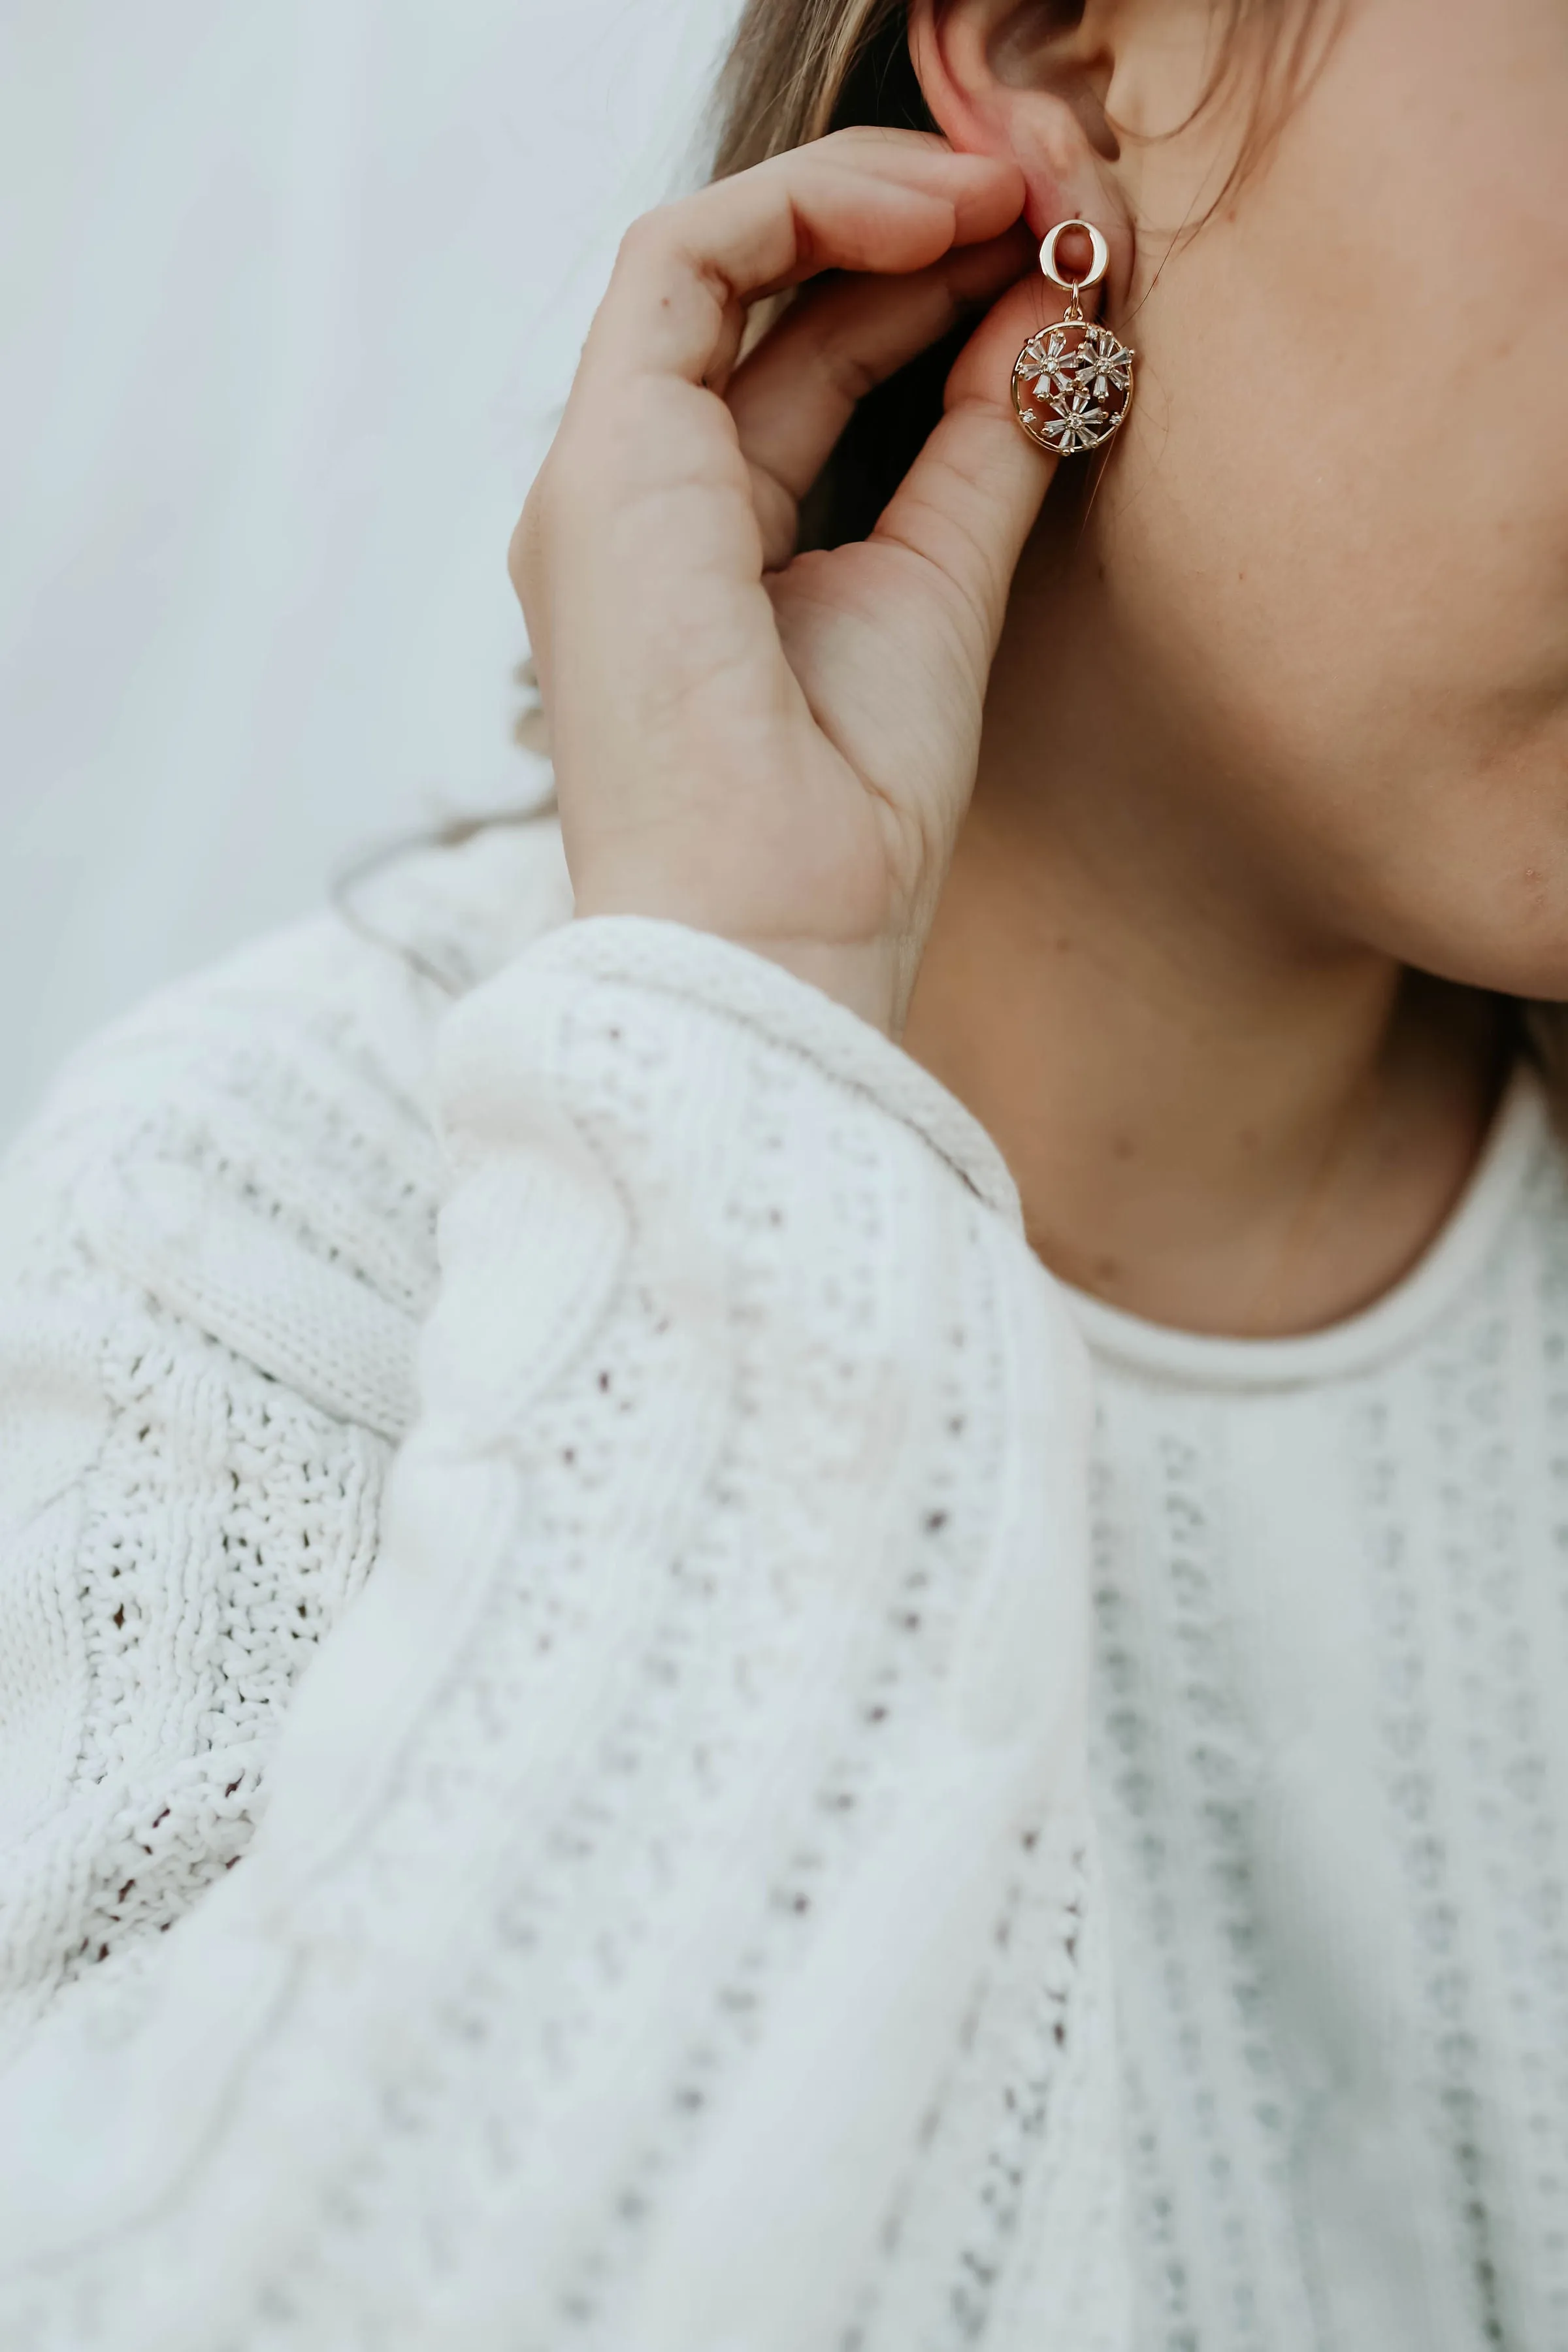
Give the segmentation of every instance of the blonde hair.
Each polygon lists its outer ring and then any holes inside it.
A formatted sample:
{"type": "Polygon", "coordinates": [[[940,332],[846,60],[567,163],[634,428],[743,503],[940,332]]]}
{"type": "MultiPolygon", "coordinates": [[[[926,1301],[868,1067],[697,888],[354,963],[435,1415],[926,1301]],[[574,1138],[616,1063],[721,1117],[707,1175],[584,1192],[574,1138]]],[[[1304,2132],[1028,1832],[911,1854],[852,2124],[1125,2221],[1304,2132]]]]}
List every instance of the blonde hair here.
{"type": "Polygon", "coordinates": [[[718,129],[713,155],[713,176],[722,178],[827,133],[857,68],[890,21],[902,27],[904,9],[900,0],[747,0],[717,92],[718,129]]]}

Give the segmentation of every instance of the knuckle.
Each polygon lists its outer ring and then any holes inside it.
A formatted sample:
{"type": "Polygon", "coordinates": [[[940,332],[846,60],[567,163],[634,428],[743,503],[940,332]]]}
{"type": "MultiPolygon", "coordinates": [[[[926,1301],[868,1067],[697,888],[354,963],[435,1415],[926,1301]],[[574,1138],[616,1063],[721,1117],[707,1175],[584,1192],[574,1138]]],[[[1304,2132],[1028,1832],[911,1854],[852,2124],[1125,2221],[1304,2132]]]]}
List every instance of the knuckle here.
{"type": "Polygon", "coordinates": [[[524,610],[536,599],[543,572],[546,503],[545,474],[542,470],[528,495],[510,536],[508,550],[508,571],[510,581],[524,610]]]}
{"type": "Polygon", "coordinates": [[[508,549],[507,568],[509,580],[519,603],[526,613],[531,600],[531,580],[524,520],[521,518],[512,531],[508,549]]]}
{"type": "Polygon", "coordinates": [[[816,152],[830,152],[840,157],[946,151],[949,144],[941,133],[881,124],[851,125],[828,134],[814,143],[816,152]]]}
{"type": "Polygon", "coordinates": [[[852,320],[847,322],[836,316],[824,316],[805,336],[806,356],[815,373],[826,383],[836,397],[857,405],[879,380],[879,372],[854,340],[852,320]]]}
{"type": "Polygon", "coordinates": [[[666,254],[675,238],[675,217],[683,209],[679,202],[669,202],[652,208],[636,217],[623,234],[618,249],[617,260],[639,265],[654,254],[666,254]]]}
{"type": "Polygon", "coordinates": [[[510,538],[507,553],[507,570],[510,582],[520,601],[526,598],[528,579],[526,533],[526,509],[514,526],[510,538]]]}

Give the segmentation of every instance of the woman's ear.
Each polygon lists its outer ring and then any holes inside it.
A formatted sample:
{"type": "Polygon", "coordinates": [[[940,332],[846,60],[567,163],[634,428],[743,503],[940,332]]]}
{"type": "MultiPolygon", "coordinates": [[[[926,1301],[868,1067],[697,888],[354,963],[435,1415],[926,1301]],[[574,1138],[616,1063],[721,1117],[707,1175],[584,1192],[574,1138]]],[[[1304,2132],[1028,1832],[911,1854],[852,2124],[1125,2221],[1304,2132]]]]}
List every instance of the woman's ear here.
{"type": "Polygon", "coordinates": [[[1132,219],[1117,167],[1121,152],[1106,109],[1116,61],[1105,8],[1096,0],[1077,6],[1072,0],[909,0],[909,42],[913,65],[931,116],[955,150],[1011,157],[1023,169],[1026,185],[1026,218],[1037,238],[1063,218],[1083,217],[1103,229],[1110,249],[1108,291],[1113,303],[1124,297],[1132,277],[1132,219]]]}

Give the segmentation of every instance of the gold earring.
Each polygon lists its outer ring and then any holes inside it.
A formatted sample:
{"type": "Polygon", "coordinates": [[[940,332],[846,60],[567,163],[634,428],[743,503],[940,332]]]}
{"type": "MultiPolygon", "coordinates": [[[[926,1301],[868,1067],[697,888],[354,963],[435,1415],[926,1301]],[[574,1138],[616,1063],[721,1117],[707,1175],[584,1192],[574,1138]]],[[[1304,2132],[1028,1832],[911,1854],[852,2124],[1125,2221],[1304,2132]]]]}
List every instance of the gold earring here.
{"type": "Polygon", "coordinates": [[[1070,294],[1064,320],[1033,335],[1019,354],[1013,372],[1012,396],[1019,423],[1031,439],[1055,455],[1096,449],[1110,440],[1124,421],[1131,403],[1133,353],[1107,327],[1084,320],[1079,293],[1102,280],[1110,260],[1106,238],[1097,227],[1082,220],[1068,220],[1050,229],[1040,248],[1040,267],[1048,280],[1070,294]],[[1063,275],[1057,262],[1057,242],[1067,229],[1083,230],[1090,241],[1091,257],[1088,271],[1077,280],[1063,275]]]}

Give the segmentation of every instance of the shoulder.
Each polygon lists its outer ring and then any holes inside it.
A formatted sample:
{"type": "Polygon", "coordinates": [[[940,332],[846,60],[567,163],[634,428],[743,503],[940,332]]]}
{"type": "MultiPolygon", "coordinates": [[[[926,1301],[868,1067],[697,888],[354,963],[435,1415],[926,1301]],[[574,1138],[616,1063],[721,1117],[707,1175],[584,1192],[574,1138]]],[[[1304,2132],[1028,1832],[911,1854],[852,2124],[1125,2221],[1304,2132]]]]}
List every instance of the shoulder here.
{"type": "Polygon", "coordinates": [[[394,861],[331,908],[269,935],[148,999],[75,1053],[0,1168],[0,1298],[16,1298],[73,1265],[119,1276],[326,1410],[396,1440],[407,1425],[413,1340],[436,1288],[435,1222],[447,1174],[432,1109],[436,1047],[444,1017],[457,1000],[572,912],[558,825],[542,818],[484,827],[458,846],[422,848],[394,861]]]}

